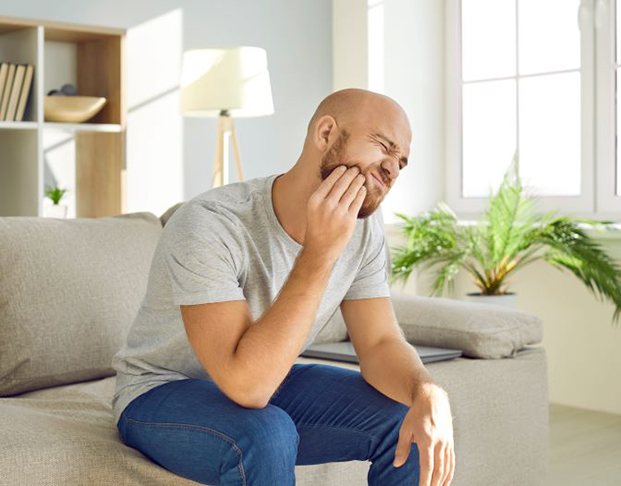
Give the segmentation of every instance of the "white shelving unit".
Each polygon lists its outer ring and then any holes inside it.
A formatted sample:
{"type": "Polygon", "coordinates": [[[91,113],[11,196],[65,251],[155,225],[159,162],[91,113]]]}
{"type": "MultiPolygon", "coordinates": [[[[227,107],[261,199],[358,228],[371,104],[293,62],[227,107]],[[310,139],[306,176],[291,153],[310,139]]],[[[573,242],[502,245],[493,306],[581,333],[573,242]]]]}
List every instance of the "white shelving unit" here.
{"type": "Polygon", "coordinates": [[[63,145],[72,147],[71,153],[62,150],[62,164],[66,173],[61,174],[72,193],[69,215],[80,217],[98,217],[124,213],[125,204],[125,115],[123,80],[123,50],[125,30],[0,17],[0,61],[35,65],[31,97],[24,121],[0,121],[0,216],[44,216],[44,187],[58,181],[48,159],[52,150],[48,145],[50,140],[56,140],[58,131],[64,134],[63,145]],[[105,96],[108,102],[99,114],[87,123],[61,123],[44,121],[43,98],[51,88],[58,88],[67,81],[76,85],[80,95],[105,96]]]}

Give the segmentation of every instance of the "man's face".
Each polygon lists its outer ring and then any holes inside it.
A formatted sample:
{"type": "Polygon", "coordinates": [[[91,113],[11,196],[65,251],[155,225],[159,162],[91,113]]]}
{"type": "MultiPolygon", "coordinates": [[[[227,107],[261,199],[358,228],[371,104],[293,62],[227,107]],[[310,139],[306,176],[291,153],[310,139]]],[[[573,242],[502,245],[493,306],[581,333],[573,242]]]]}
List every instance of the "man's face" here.
{"type": "Polygon", "coordinates": [[[336,167],[343,165],[348,167],[357,166],[366,178],[364,185],[368,190],[358,214],[359,219],[365,218],[372,214],[379,206],[397,178],[400,169],[406,164],[390,148],[381,135],[372,131],[354,140],[346,129],[342,129],[338,137],[321,159],[320,170],[321,180],[325,180],[336,167]]]}

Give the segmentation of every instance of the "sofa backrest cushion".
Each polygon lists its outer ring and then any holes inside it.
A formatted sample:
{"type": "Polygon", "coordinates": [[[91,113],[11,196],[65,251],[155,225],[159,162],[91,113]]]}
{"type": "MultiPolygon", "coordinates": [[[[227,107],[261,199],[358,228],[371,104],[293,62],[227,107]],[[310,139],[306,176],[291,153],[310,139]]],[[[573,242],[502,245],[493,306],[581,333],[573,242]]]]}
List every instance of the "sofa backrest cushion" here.
{"type": "Polygon", "coordinates": [[[65,219],[34,217],[0,217],[0,397],[43,388],[115,375],[110,359],[123,344],[144,296],[152,257],[162,229],[160,219],[150,212],[138,212],[109,217],[65,219]]]}
{"type": "Polygon", "coordinates": [[[162,227],[163,227],[167,224],[166,223],[178,208],[182,206],[184,204],[184,200],[175,204],[166,210],[159,218],[161,222],[162,227]]]}

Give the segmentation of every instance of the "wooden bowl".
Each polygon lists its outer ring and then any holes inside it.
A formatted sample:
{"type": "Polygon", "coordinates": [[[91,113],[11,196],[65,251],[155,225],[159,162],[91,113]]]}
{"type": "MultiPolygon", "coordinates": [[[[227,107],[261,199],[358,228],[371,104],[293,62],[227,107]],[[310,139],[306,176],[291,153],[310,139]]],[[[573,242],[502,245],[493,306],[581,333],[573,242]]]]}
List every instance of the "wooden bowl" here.
{"type": "Polygon", "coordinates": [[[45,96],[44,105],[44,115],[46,121],[61,122],[71,122],[78,123],[86,121],[92,118],[103,108],[107,101],[105,97],[77,96],[45,96]]]}

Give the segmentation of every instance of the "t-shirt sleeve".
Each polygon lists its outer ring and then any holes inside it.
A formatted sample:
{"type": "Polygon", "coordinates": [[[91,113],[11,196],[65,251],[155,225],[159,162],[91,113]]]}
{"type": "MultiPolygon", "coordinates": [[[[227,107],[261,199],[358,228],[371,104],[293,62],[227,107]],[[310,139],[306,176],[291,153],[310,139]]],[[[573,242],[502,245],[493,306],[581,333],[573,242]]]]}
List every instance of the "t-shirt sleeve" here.
{"type": "Polygon", "coordinates": [[[383,297],[390,297],[390,290],[388,281],[390,266],[383,226],[381,218],[379,214],[373,221],[370,236],[366,243],[365,252],[361,265],[350,287],[342,300],[350,300],[383,297]]]}
{"type": "Polygon", "coordinates": [[[173,303],[177,305],[187,305],[245,299],[238,277],[238,269],[242,264],[243,254],[235,240],[231,235],[231,223],[227,223],[223,217],[210,209],[200,207],[198,208],[189,208],[169,223],[172,227],[164,227],[168,232],[164,247],[164,255],[165,263],[170,279],[173,303]]]}

